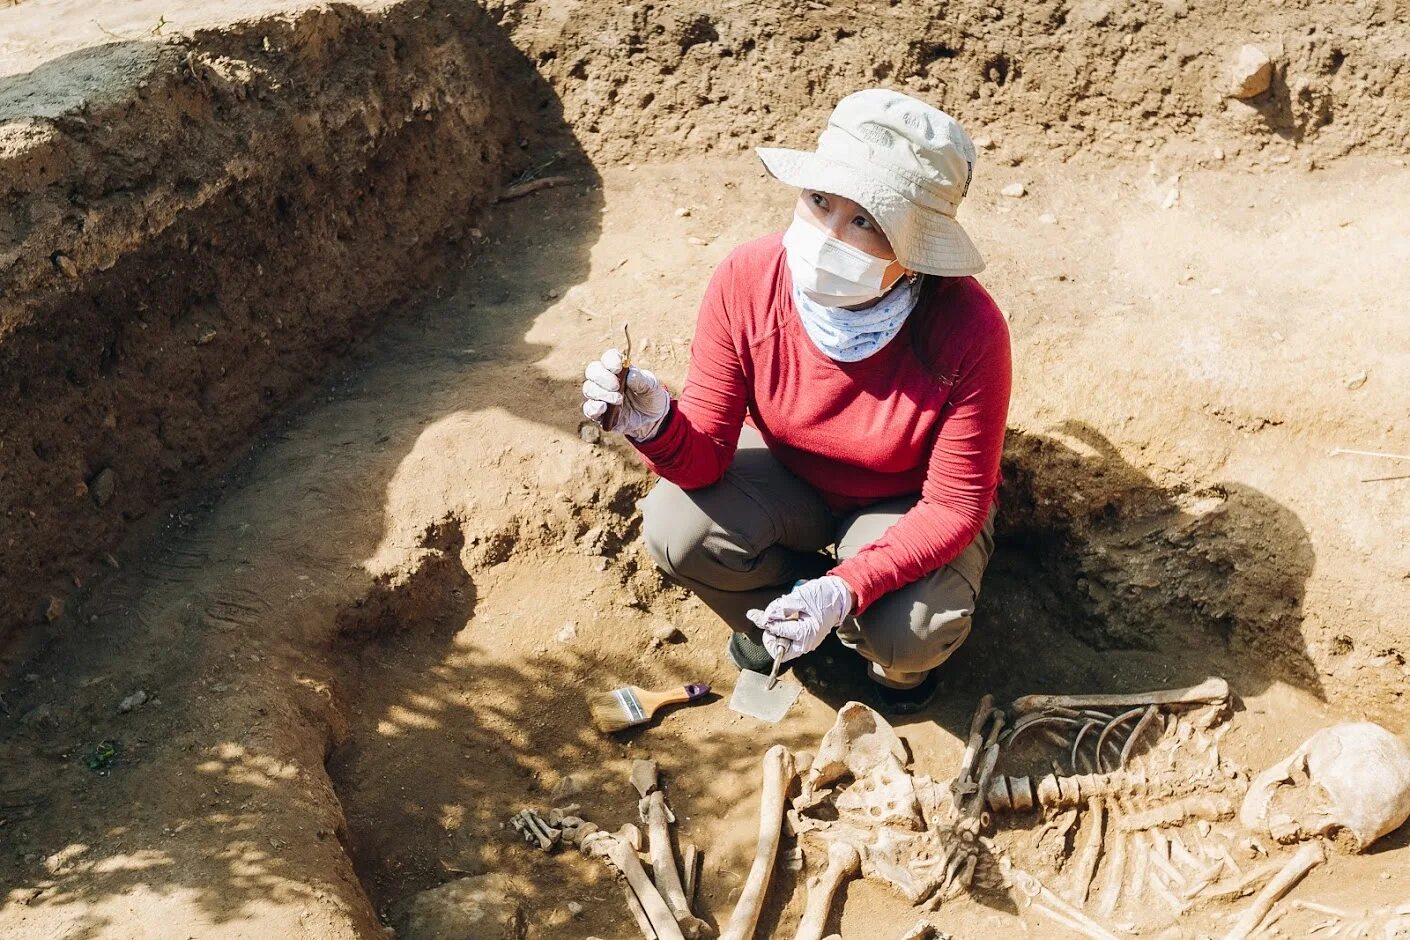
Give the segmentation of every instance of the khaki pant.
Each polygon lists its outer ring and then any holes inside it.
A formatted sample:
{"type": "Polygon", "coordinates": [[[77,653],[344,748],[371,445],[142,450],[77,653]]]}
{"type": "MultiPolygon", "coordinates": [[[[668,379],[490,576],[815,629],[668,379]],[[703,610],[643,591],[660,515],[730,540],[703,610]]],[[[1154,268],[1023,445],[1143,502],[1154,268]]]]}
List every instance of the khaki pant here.
{"type": "MultiPolygon", "coordinates": [[[[825,550],[834,545],[837,559],[846,559],[877,538],[917,501],[918,495],[888,500],[841,517],[834,514],[815,490],[774,460],[755,429],[744,427],[734,461],[719,484],[688,492],[662,479],[642,502],[644,538],[651,557],[669,576],[695,591],[731,628],[759,639],[759,631],[745,616],[745,610],[764,607],[798,580],[819,577],[836,563],[825,550]]],[[[873,680],[899,689],[915,686],[958,648],[968,635],[983,572],[993,550],[993,511],[981,532],[952,563],[877,600],[860,616],[848,618],[838,629],[838,639],[870,661],[873,680]]]]}

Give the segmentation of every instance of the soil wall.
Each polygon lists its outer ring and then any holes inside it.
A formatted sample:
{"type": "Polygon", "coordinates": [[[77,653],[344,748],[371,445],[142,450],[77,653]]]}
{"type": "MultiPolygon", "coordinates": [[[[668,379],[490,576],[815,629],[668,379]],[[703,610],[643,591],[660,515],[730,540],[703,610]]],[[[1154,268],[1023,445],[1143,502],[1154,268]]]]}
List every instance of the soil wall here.
{"type": "Polygon", "coordinates": [[[473,4],[427,1],[368,11],[341,5],[255,21],[163,43],[127,41],[75,52],[0,82],[0,187],[8,206],[0,237],[0,642],[24,624],[61,616],[68,596],[115,560],[109,553],[126,527],[239,450],[262,420],[291,401],[370,328],[393,303],[431,288],[481,207],[524,162],[556,115],[526,62],[473,4]],[[54,106],[54,91],[87,75],[100,83],[54,106]]]}
{"type": "Polygon", "coordinates": [[[688,3],[665,1],[586,8],[577,4],[503,4],[501,15],[563,101],[589,151],[601,159],[635,161],[769,142],[809,144],[835,101],[867,83],[890,85],[922,95],[995,141],[1004,160],[1094,153],[1120,156],[1173,150],[1208,158],[1215,152],[1327,158],[1359,148],[1404,150],[1410,141],[1410,23],[1397,0],[1329,4],[1308,0],[1252,5],[1222,0],[1171,0],[1131,3],[1091,0],[898,2],[746,4],[717,0],[688,3]],[[1258,45],[1273,61],[1268,90],[1243,102],[1228,97],[1230,61],[1244,44],[1258,45]]]}

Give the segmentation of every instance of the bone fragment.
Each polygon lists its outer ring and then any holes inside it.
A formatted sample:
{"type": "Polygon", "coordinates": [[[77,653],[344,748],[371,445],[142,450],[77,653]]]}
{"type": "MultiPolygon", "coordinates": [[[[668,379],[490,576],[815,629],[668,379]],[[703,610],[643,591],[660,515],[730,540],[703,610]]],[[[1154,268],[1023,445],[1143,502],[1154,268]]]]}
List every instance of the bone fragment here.
{"type": "Polygon", "coordinates": [[[1100,857],[1103,841],[1103,826],[1105,818],[1105,802],[1100,796],[1091,801],[1088,812],[1078,836],[1072,864],[1073,878],[1068,895],[1069,899],[1079,907],[1085,903],[1100,857]]]}
{"type": "Polygon", "coordinates": [[[805,909],[796,934],[796,940],[821,940],[825,923],[837,890],[845,880],[856,876],[860,868],[860,856],[855,847],[840,839],[830,841],[828,848],[828,860],[826,869],[809,883],[805,909]]]}
{"type": "Polygon", "coordinates": [[[1256,887],[1281,870],[1282,864],[1278,859],[1267,859],[1239,878],[1225,880],[1201,890],[1199,899],[1201,903],[1240,897],[1248,894],[1256,887]]]}
{"type": "Polygon", "coordinates": [[[973,770],[984,743],[984,729],[994,709],[994,700],[992,695],[987,694],[982,697],[971,722],[966,747],[958,770],[952,782],[953,791],[959,797],[971,792],[964,788],[972,779],[973,770]]]}
{"type": "Polygon", "coordinates": [[[628,907],[634,919],[646,940],[658,940],[657,935],[640,901],[628,883],[623,882],[621,886],[628,907]]]}
{"type": "Polygon", "coordinates": [[[915,924],[897,940],[933,940],[938,932],[938,928],[928,919],[923,919],[915,924]]]}
{"type": "Polygon", "coordinates": [[[1227,682],[1223,678],[1211,677],[1198,685],[1191,687],[1121,694],[1063,695],[1028,695],[1015,700],[1011,708],[1017,715],[1059,707],[1078,709],[1089,708],[1129,708],[1139,705],[1222,704],[1228,701],[1229,691],[1227,682]]]}
{"type": "Polygon", "coordinates": [[[970,817],[977,817],[984,808],[989,787],[989,783],[994,771],[1000,754],[1000,746],[996,743],[991,743],[986,746],[981,762],[976,784],[976,791],[965,798],[961,810],[963,815],[970,817]]]}
{"type": "MultiPolygon", "coordinates": [[[[646,820],[648,827],[650,855],[655,885],[687,940],[697,940],[715,935],[709,924],[692,915],[686,893],[682,886],[672,850],[664,794],[658,789],[651,789],[645,801],[647,807],[646,820]]],[[[653,782],[655,768],[652,764],[653,782]]]]}
{"type": "Polygon", "coordinates": [[[698,884],[701,865],[701,856],[697,847],[692,843],[686,843],[683,849],[683,886],[688,906],[693,909],[696,902],[698,884]]]}
{"type": "Polygon", "coordinates": [[[1027,777],[1007,777],[1007,788],[1010,794],[1012,807],[1016,811],[1024,812],[1033,809],[1035,799],[1031,779],[1027,777]]]}
{"type": "Polygon", "coordinates": [[[635,759],[630,772],[630,781],[643,799],[658,788],[658,768],[656,762],[651,760],[635,759]]]}
{"type": "MultiPolygon", "coordinates": [[[[1153,892],[1161,898],[1170,908],[1172,913],[1177,917],[1184,913],[1188,906],[1177,894],[1175,890],[1159,876],[1167,871],[1159,867],[1156,856],[1151,856],[1151,860],[1155,868],[1155,873],[1148,879],[1148,883],[1153,892]]],[[[1180,881],[1172,883],[1178,885],[1180,881]]]]}
{"type": "Polygon", "coordinates": [[[1303,844],[1248,906],[1230,931],[1225,936],[1225,940],[1244,940],[1258,929],[1275,903],[1280,900],[1313,868],[1325,861],[1325,849],[1320,840],[1303,844]]]}
{"type": "Polygon", "coordinates": [[[764,755],[758,843],[754,860],[734,911],[721,936],[723,940],[746,940],[753,935],[771,878],[780,839],[786,792],[795,774],[792,755],[783,745],[773,745],[764,755]]]}
{"type": "MultiPolygon", "coordinates": [[[[1077,763],[1082,742],[1087,733],[1101,727],[1101,722],[1094,719],[1087,719],[1074,736],[1071,747],[1069,763],[1074,774],[1082,772],[1077,763]]],[[[1094,761],[1093,770],[1099,769],[1100,753],[1098,752],[1094,761]]]]}
{"type": "Polygon", "coordinates": [[[1158,707],[1152,703],[1146,710],[1131,732],[1121,750],[1117,766],[1117,770],[1124,769],[1131,759],[1135,747],[1155,721],[1158,715],[1158,707]]]}
{"type": "Polygon", "coordinates": [[[1003,775],[996,775],[991,782],[987,796],[987,803],[990,809],[996,812],[1006,812],[1013,809],[1013,798],[1009,786],[1009,778],[1003,775]]]}
{"type": "Polygon", "coordinates": [[[647,878],[628,836],[598,832],[583,842],[588,852],[606,859],[623,874],[643,909],[650,926],[659,940],[685,940],[680,928],[657,888],[647,878]]]}
{"type": "Polygon", "coordinates": [[[1217,821],[1230,818],[1234,812],[1233,800],[1222,794],[1196,794],[1124,817],[1119,824],[1124,831],[1136,831],[1181,826],[1191,818],[1217,821]]]}
{"type": "Polygon", "coordinates": [[[1144,895],[1149,869],[1149,853],[1145,851],[1141,842],[1133,841],[1130,854],[1131,862],[1131,876],[1130,897],[1139,898],[1144,895]]]}
{"type": "Polygon", "coordinates": [[[1124,879],[1128,837],[1118,830],[1115,834],[1114,843],[1104,870],[1104,878],[1097,910],[1102,917],[1110,918],[1121,898],[1121,890],[1124,879]]]}
{"type": "Polygon", "coordinates": [[[1144,710],[1141,706],[1124,712],[1114,718],[1104,726],[1098,737],[1097,744],[1097,770],[1102,772],[1101,756],[1104,748],[1116,729],[1133,718],[1142,714],[1144,710]]]}
{"type": "Polygon", "coordinates": [[[999,855],[1000,865],[1006,882],[1017,892],[1019,905],[1033,907],[1053,919],[1093,940],[1117,940],[1114,936],[1101,925],[1049,889],[1035,876],[1013,865],[1011,860],[1005,855],[999,855]]]}

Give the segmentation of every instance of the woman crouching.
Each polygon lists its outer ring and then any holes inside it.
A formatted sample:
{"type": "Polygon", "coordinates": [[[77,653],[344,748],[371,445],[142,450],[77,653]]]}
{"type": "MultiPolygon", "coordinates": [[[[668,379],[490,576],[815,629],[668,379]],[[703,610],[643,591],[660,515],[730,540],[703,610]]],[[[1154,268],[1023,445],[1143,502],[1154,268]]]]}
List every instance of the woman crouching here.
{"type": "Polygon", "coordinates": [[[1001,454],[1011,385],[1010,345],[1005,319],[975,277],[984,262],[954,216],[971,180],[976,148],[952,117],[910,96],[878,88],[849,95],[834,110],[814,152],[760,148],[768,172],[800,192],[789,227],[735,249],[712,275],[699,313],[686,383],[675,400],[650,371],[630,366],[622,396],[622,355],[613,349],[586,367],[584,414],[597,421],[614,408],[610,429],[625,434],[660,480],[643,503],[645,540],[653,559],[668,575],[694,590],[733,630],[727,651],[738,668],[762,671],[815,650],[830,632],[866,659],[881,707],[897,714],[918,711],[934,696],[936,669],[965,641],[990,553],[1001,454]]]}

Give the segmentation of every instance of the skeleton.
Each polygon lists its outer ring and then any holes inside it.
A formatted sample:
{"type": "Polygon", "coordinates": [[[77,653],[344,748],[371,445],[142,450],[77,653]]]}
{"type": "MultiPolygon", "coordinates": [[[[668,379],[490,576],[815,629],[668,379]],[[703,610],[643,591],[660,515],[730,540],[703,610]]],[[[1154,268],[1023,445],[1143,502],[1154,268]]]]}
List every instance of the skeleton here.
{"type": "MultiPolygon", "coordinates": [[[[1353,915],[1283,898],[1326,856],[1320,840],[1272,858],[1257,837],[1239,836],[1221,825],[1236,814],[1281,842],[1345,832],[1358,850],[1410,817],[1410,748],[1376,725],[1345,725],[1321,732],[1248,788],[1246,771],[1219,756],[1230,691],[1223,680],[1212,679],[1191,688],[1109,696],[1025,696],[1002,711],[985,695],[971,722],[959,768],[948,785],[908,771],[909,751],[891,727],[875,712],[855,701],[842,707],[814,757],[775,746],[765,755],[758,841],[754,861],[722,939],[742,940],[753,935],[776,864],[811,868],[797,939],[820,940],[839,887],[858,875],[887,884],[908,902],[932,910],[961,891],[1006,889],[1020,908],[1093,940],[1114,935],[1083,907],[1109,922],[1127,898],[1154,899],[1139,911],[1172,918],[1255,893],[1227,935],[1234,940],[1259,934],[1299,904],[1331,918],[1314,929],[1337,934],[1353,915]],[[1039,841],[1060,859],[1073,832],[1077,837],[1062,874],[1061,896],[980,834],[992,821],[988,813],[1042,812],[1055,842],[1039,841]],[[1041,751],[1016,749],[1020,741],[1036,746],[1042,738],[1057,748],[1052,774],[1026,765],[1049,760],[1041,751]],[[1288,809],[1310,792],[1319,797],[1304,816],[1288,809]],[[787,801],[796,770],[802,775],[797,796],[787,801]],[[788,852],[779,850],[784,835],[798,840],[788,852]],[[1029,775],[1002,772],[1009,764],[1029,775]]],[[[637,761],[633,769],[642,821],[650,835],[654,886],[640,869],[633,828],[609,835],[577,815],[577,806],[515,814],[513,827],[547,852],[566,842],[605,858],[627,878],[627,900],[647,940],[705,937],[709,928],[691,914],[699,854],[686,845],[684,885],[670,849],[669,823],[674,822],[650,761],[637,761]]],[[[1377,912],[1351,924],[1357,931],[1373,926],[1410,931],[1410,907],[1377,912]]],[[[923,919],[915,928],[924,936],[934,923],[923,919]]]]}
{"type": "Polygon", "coordinates": [[[1348,838],[1353,851],[1362,852],[1377,839],[1402,825],[1410,815],[1410,745],[1374,722],[1343,723],[1316,732],[1290,755],[1258,776],[1250,786],[1239,813],[1241,823],[1250,830],[1270,835],[1277,841],[1288,842],[1340,832],[1348,838]]]}

